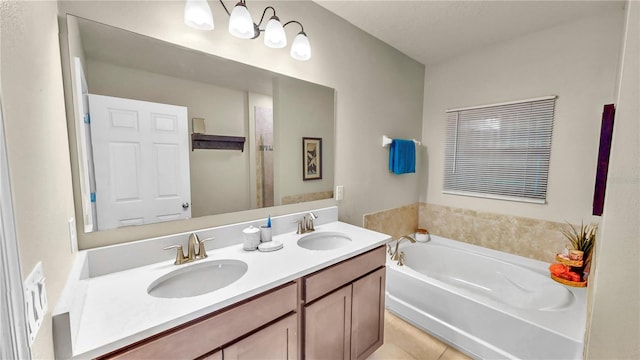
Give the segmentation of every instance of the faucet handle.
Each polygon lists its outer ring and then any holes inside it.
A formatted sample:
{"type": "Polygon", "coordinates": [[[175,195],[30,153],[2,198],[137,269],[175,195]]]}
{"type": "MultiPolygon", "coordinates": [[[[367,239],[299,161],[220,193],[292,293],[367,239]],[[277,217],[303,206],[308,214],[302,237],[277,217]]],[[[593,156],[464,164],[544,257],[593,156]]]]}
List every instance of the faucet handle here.
{"type": "Polygon", "coordinates": [[[177,249],[176,254],[176,258],[174,264],[176,265],[180,265],[186,262],[187,258],[184,254],[183,250],[182,245],[174,244],[176,245],[171,245],[163,248],[163,250],[177,249]]]}
{"type": "Polygon", "coordinates": [[[293,221],[293,223],[297,223],[297,229],[296,234],[301,234],[305,233],[304,219],[300,219],[302,220],[293,221]]]}
{"type": "Polygon", "coordinates": [[[405,253],[402,250],[399,255],[398,264],[397,262],[398,266],[404,266],[405,253]]]}
{"type": "Polygon", "coordinates": [[[198,257],[201,259],[206,258],[208,257],[204,244],[205,242],[210,241],[215,239],[215,237],[210,237],[199,241],[198,246],[199,244],[198,251],[198,257]]]}

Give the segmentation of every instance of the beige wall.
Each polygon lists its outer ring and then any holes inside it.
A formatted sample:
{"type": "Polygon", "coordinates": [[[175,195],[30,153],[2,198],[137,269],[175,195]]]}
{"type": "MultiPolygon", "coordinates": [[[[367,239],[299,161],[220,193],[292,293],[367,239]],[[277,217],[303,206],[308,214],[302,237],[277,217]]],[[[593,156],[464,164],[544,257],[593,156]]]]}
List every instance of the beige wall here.
{"type": "MultiPolygon", "coordinates": [[[[586,357],[596,359],[637,359],[640,355],[639,343],[639,258],[638,239],[640,235],[639,219],[638,132],[638,36],[639,32],[638,3],[631,2],[632,8],[627,49],[618,98],[616,94],[624,19],[624,11],[612,12],[539,32],[483,49],[427,69],[425,88],[423,139],[429,151],[424,163],[428,170],[421,182],[420,200],[432,206],[454,210],[445,212],[474,221],[487,215],[498,223],[508,223],[505,229],[516,234],[531,230],[530,226],[519,226],[518,221],[534,225],[540,236],[567,221],[574,223],[599,221],[591,212],[602,108],[604,104],[617,103],[617,109],[606,202],[596,252],[595,273],[591,276],[590,297],[592,316],[587,334],[586,357]],[[455,196],[442,194],[445,123],[444,116],[445,109],[534,97],[544,95],[558,95],[554,126],[547,205],[539,205],[455,196]]],[[[486,235],[500,230],[500,226],[488,226],[492,230],[472,235],[482,240],[482,245],[509,252],[522,248],[513,242],[531,242],[516,235],[487,239],[486,235]]],[[[547,236],[540,244],[527,244],[533,251],[525,256],[537,258],[536,251],[547,258],[549,250],[540,247],[558,245],[547,236]]],[[[440,219],[424,219],[421,213],[420,226],[440,219]]],[[[464,230],[475,229],[464,224],[459,224],[464,230]]]]}
{"type": "Polygon", "coordinates": [[[295,195],[332,191],[334,182],[334,93],[333,89],[295,80],[290,78],[280,78],[274,82],[274,122],[275,132],[274,136],[275,151],[278,155],[274,161],[275,169],[275,175],[279,180],[276,184],[276,203],[280,203],[283,198],[295,195]],[[322,179],[302,181],[302,137],[311,137],[322,138],[322,179]]]}
{"type": "Polygon", "coordinates": [[[46,281],[49,309],[32,349],[33,358],[53,358],[51,313],[61,292],[73,259],[70,248],[67,220],[74,216],[66,125],[58,40],[57,7],[55,2],[17,2],[1,1],[1,47],[2,97],[8,156],[17,234],[20,251],[23,277],[27,276],[38,261],[42,261],[46,281]]]}
{"type": "Polygon", "coordinates": [[[586,351],[586,359],[640,359],[640,168],[640,72],[640,3],[636,1],[629,2],[624,53],[621,65],[621,78],[617,101],[616,111],[603,217],[596,252],[596,265],[594,277],[590,287],[591,311],[589,339],[586,351]]]}
{"type": "Polygon", "coordinates": [[[541,31],[482,49],[427,69],[425,81],[423,140],[427,147],[428,154],[426,158],[427,176],[422,180],[420,201],[432,204],[561,222],[578,223],[592,221],[591,214],[602,106],[615,101],[614,93],[623,22],[623,10],[620,10],[541,31]],[[547,204],[543,205],[476,198],[442,194],[445,129],[445,111],[448,109],[537,97],[546,95],[557,95],[548,183],[547,204]]]}
{"type": "MultiPolygon", "coordinates": [[[[191,118],[205,118],[206,134],[236,136],[248,136],[248,113],[246,92],[212,85],[115,65],[88,59],[86,66],[89,92],[95,94],[127,98],[188,107],[189,133],[191,133],[191,118]]],[[[248,170],[249,151],[225,150],[189,150],[192,208],[192,217],[238,211],[250,208],[249,174],[248,170]]],[[[248,150],[247,143],[244,150],[248,150]]]]}
{"type": "MultiPolygon", "coordinates": [[[[382,135],[410,138],[419,137],[422,121],[424,66],[334,15],[310,1],[273,1],[281,20],[296,19],[303,23],[312,45],[313,57],[309,62],[293,61],[286,50],[276,50],[265,47],[260,41],[243,41],[230,36],[224,29],[229,19],[218,4],[211,3],[216,29],[207,33],[185,27],[183,20],[184,1],[175,1],[68,1],[59,3],[60,14],[69,13],[259,67],[336,89],[336,145],[335,184],[345,186],[345,199],[339,203],[341,220],[362,226],[363,214],[414,203],[418,197],[418,176],[414,174],[397,176],[389,173],[387,169],[388,149],[380,147],[382,135]]],[[[178,231],[183,231],[266,216],[336,204],[332,199],[268,210],[255,210],[164,224],[151,225],[147,227],[94,233],[83,236],[83,246],[89,247],[158,235],[178,231]]],[[[298,30],[287,26],[287,34],[291,40],[298,30]]],[[[250,10],[256,12],[263,7],[250,4],[250,10]]]]}

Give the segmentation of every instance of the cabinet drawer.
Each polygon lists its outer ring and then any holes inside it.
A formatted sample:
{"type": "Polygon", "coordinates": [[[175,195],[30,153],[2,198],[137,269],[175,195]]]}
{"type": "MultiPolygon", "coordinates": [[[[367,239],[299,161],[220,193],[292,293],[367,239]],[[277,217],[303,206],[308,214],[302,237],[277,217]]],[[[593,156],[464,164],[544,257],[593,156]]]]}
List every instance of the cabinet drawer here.
{"type": "Polygon", "coordinates": [[[308,303],[322,296],[327,293],[340,287],[380,267],[385,265],[385,248],[382,246],[373,250],[314,273],[304,278],[304,300],[308,303]]]}
{"type": "Polygon", "coordinates": [[[257,296],[227,310],[201,320],[195,320],[185,325],[150,338],[132,347],[104,357],[112,359],[193,359],[209,352],[284,315],[296,310],[297,304],[297,283],[292,283],[266,293],[257,296]]]}

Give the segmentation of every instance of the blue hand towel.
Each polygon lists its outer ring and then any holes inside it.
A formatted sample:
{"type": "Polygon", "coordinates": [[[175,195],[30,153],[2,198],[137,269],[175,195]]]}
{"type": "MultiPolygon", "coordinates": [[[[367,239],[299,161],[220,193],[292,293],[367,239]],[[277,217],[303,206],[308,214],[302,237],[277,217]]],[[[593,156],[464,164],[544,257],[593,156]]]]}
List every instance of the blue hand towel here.
{"type": "Polygon", "coordinates": [[[389,170],[396,174],[411,173],[415,173],[415,165],[416,153],[414,141],[410,140],[393,139],[390,146],[389,157],[389,170]]]}

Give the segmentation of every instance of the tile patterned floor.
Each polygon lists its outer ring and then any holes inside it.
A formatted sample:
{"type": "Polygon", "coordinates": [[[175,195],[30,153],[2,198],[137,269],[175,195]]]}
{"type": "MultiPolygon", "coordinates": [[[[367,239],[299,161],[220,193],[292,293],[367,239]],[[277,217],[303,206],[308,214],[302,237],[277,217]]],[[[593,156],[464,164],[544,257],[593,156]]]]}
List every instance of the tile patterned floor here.
{"type": "Polygon", "coordinates": [[[432,336],[424,332],[385,310],[385,325],[384,344],[367,359],[370,360],[470,360],[471,358],[444,343],[432,336]]]}

